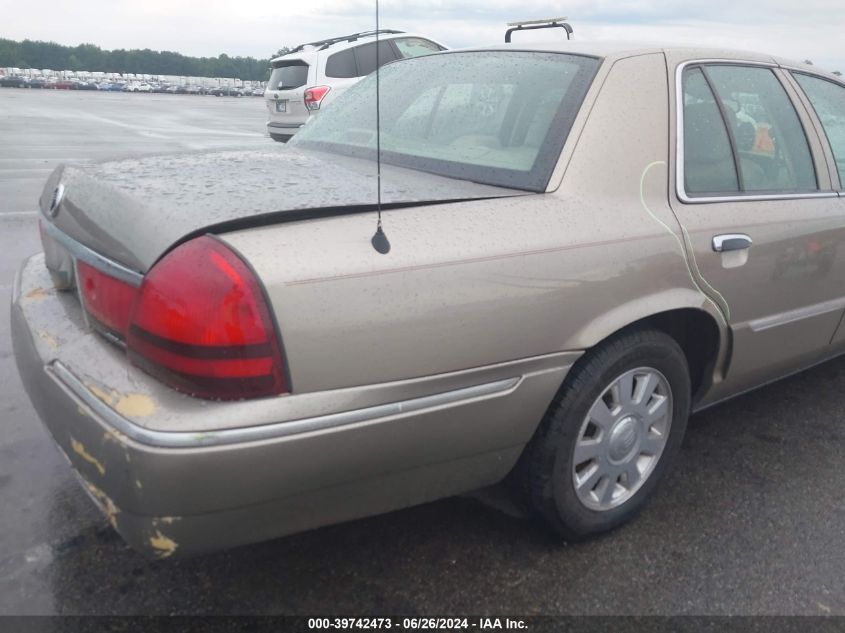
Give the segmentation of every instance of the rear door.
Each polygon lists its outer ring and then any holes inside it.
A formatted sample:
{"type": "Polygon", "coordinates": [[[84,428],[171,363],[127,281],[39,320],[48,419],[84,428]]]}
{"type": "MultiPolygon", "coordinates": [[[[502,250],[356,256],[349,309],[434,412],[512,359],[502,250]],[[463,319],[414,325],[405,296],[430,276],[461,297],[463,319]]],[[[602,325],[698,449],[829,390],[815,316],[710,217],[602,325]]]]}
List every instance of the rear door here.
{"type": "MultiPolygon", "coordinates": [[[[817,127],[821,129],[821,134],[827,143],[826,151],[831,169],[831,177],[834,187],[839,191],[842,213],[845,217],[845,85],[827,78],[804,72],[795,71],[791,74],[816,120],[817,127]]],[[[841,321],[833,340],[835,346],[845,345],[845,328],[841,321]]],[[[845,277],[840,280],[845,285],[845,277]]]]}
{"type": "Polygon", "coordinates": [[[845,238],[845,223],[840,201],[832,187],[822,144],[783,71],[771,64],[723,62],[679,62],[676,66],[676,187],[671,197],[673,208],[683,229],[692,272],[702,290],[720,307],[733,334],[731,363],[725,380],[710,395],[711,400],[763,383],[824,357],[830,350],[830,342],[845,305],[844,263],[838,252],[845,238]]]}

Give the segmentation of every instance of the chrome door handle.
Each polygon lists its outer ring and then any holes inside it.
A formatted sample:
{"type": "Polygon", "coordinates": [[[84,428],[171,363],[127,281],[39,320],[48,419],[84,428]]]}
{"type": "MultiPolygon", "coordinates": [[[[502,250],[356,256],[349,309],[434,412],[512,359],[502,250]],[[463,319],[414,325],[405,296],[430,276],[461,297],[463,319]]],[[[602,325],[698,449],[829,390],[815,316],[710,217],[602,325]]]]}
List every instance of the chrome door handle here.
{"type": "Polygon", "coordinates": [[[723,234],[712,237],[712,249],[716,252],[723,252],[747,249],[753,244],[752,240],[747,234],[723,234]]]}

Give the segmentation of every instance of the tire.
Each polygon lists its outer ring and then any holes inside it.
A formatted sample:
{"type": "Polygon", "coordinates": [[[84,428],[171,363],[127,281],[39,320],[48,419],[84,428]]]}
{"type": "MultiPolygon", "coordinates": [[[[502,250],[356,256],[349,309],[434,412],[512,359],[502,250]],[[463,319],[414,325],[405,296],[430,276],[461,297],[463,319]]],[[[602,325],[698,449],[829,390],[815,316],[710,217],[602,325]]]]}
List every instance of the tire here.
{"type": "Polygon", "coordinates": [[[652,495],[680,448],[690,411],[690,377],[685,355],[675,340],[660,331],[643,329],[624,332],[614,336],[588,352],[573,367],[519,461],[514,474],[519,489],[530,510],[542,517],[557,534],[570,542],[611,530],[635,517],[652,495]],[[647,390],[655,380],[657,385],[652,395],[642,398],[646,406],[636,403],[639,388],[647,390]],[[662,416],[660,422],[646,420],[645,416],[662,416]],[[634,396],[625,403],[626,387],[634,396]],[[627,471],[614,480],[615,472],[623,468],[627,471]],[[603,421],[602,426],[594,422],[594,417],[603,421]],[[661,427],[669,434],[658,435],[661,427]],[[629,386],[625,376],[633,377],[629,386]],[[604,411],[617,414],[606,417],[604,411]]]}
{"type": "Polygon", "coordinates": [[[275,141],[285,143],[291,139],[293,135],[284,135],[269,133],[270,137],[275,141]]]}

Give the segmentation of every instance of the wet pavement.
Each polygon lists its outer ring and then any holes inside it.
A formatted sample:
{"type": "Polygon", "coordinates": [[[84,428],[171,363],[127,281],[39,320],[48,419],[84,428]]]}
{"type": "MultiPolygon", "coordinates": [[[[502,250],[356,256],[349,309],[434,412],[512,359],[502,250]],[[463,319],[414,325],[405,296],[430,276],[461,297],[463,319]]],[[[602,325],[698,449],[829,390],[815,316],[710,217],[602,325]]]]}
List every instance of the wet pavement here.
{"type": "Polygon", "coordinates": [[[128,549],[85,495],[37,419],[16,374],[9,337],[8,299],[14,273],[22,258],[39,249],[33,209],[43,181],[59,160],[81,161],[191,149],[265,146],[263,100],[164,95],[127,95],[0,89],[0,296],[5,307],[0,306],[0,614],[461,614],[845,614],[845,455],[845,360],[836,360],[693,417],[679,461],[649,507],[635,522],[605,537],[572,546],[556,542],[541,525],[468,498],[451,499],[191,560],[150,561],[128,549]]]}

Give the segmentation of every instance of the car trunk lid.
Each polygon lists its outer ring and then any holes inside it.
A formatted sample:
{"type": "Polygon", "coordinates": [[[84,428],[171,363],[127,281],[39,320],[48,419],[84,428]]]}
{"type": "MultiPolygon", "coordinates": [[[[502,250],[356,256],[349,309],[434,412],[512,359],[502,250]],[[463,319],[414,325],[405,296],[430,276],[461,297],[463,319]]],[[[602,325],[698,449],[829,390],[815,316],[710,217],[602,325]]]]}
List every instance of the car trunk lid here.
{"type": "MultiPolygon", "coordinates": [[[[60,166],[50,177],[39,202],[44,215],[61,232],[95,252],[134,271],[143,273],[174,245],[194,235],[214,233],[329,214],[344,214],[374,210],[377,197],[376,165],[371,161],[283,147],[269,150],[192,153],[121,160],[83,167],[60,166]],[[53,204],[59,184],[63,193],[58,205],[53,204]]],[[[385,208],[531,194],[525,191],[485,185],[382,164],[381,201],[385,208]]]]}

